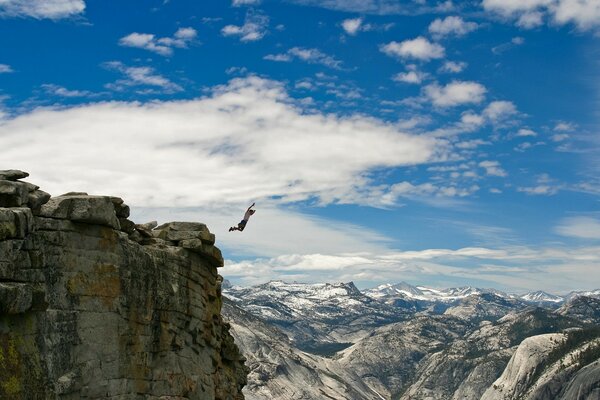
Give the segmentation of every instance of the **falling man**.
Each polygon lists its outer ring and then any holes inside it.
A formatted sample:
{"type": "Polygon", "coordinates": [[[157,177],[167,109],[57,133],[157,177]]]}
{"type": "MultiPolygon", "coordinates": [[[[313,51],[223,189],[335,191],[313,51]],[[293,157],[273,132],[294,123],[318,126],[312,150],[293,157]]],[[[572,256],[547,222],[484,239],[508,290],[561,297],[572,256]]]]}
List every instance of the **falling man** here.
{"type": "Polygon", "coordinates": [[[251,209],[255,206],[254,202],[246,211],[242,220],[238,225],[237,227],[230,227],[229,232],[238,230],[239,231],[243,231],[250,217],[254,214],[256,210],[251,209]]]}

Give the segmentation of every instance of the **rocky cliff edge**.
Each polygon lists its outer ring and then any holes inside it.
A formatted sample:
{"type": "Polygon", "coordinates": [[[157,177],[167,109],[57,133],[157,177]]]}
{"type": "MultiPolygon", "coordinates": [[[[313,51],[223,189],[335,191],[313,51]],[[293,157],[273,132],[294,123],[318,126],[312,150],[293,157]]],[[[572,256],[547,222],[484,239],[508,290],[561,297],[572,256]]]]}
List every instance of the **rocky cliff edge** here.
{"type": "Polygon", "coordinates": [[[207,399],[240,400],[247,373],[243,358],[229,333],[229,326],[221,317],[221,280],[216,268],[223,266],[223,258],[215,243],[215,236],[201,223],[172,222],[157,227],[155,223],[136,225],[129,219],[129,208],[119,197],[97,196],[74,192],[52,197],[35,185],[22,181],[29,174],[16,170],[0,170],[0,399],[78,399],[87,398],[142,399],[207,399]]]}

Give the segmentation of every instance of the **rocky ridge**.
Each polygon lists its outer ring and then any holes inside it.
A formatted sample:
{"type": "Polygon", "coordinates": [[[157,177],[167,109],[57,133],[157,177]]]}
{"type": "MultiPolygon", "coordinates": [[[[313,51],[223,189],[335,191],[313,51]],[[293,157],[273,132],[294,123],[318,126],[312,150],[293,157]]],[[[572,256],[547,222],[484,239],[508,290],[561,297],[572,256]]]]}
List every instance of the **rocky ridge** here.
{"type": "Polygon", "coordinates": [[[216,270],[224,265],[221,253],[206,225],[198,223],[172,222],[159,226],[155,223],[137,225],[129,220],[129,207],[119,197],[90,195],[78,191],[52,197],[35,185],[22,181],[29,174],[16,170],[0,171],[0,399],[78,399],[91,398],[138,399],[209,399],[235,400],[243,399],[241,391],[246,382],[247,369],[229,331],[230,327],[221,317],[221,279],[216,270]]]}

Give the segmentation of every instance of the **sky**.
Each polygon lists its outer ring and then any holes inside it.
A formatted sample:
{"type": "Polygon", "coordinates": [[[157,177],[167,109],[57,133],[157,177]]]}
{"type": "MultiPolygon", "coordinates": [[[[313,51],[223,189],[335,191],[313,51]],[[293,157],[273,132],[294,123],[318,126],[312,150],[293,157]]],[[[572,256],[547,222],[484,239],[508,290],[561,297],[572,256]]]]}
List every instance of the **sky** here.
{"type": "Polygon", "coordinates": [[[490,0],[458,1],[402,0],[0,0],[0,169],[20,169],[30,173],[29,180],[53,195],[74,191],[121,196],[131,208],[134,222],[204,221],[215,234],[226,261],[219,273],[237,285],[254,285],[274,279],[303,282],[355,282],[360,289],[400,281],[434,287],[479,286],[521,293],[540,289],[555,293],[600,288],[600,0],[490,0]],[[253,201],[258,209],[243,232],[228,232],[253,201]]]}

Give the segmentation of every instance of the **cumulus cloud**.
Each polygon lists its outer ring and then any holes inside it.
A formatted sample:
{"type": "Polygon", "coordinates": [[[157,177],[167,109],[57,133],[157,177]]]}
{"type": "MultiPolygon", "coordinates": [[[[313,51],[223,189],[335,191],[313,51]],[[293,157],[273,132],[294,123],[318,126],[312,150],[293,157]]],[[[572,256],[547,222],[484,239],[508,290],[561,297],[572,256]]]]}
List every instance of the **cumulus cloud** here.
{"type": "Polygon", "coordinates": [[[435,106],[442,107],[450,107],[472,103],[479,103],[483,101],[487,90],[484,86],[476,82],[466,81],[454,81],[444,86],[440,86],[439,84],[435,83],[429,85],[424,88],[424,92],[426,96],[435,106]]]}
{"type": "Polygon", "coordinates": [[[151,51],[164,56],[168,56],[172,55],[174,47],[179,48],[185,48],[197,37],[197,31],[190,27],[185,28],[179,28],[172,37],[157,38],[154,34],[139,33],[135,32],[124,37],[119,40],[119,45],[129,47],[135,47],[151,51]]]}
{"type": "Polygon", "coordinates": [[[84,0],[0,0],[0,16],[11,17],[29,17],[37,19],[49,19],[56,20],[76,16],[83,13],[86,6],[84,0]]]}
{"type": "Polygon", "coordinates": [[[566,218],[556,227],[555,231],[560,235],[584,239],[600,239],[600,220],[596,218],[585,216],[574,217],[566,218]]]}
{"type": "Polygon", "coordinates": [[[182,87],[172,82],[168,79],[157,73],[155,71],[152,67],[142,66],[128,66],[118,61],[111,61],[103,64],[104,67],[110,70],[118,72],[122,74],[125,77],[116,81],[116,82],[105,85],[107,89],[118,91],[122,91],[128,88],[142,86],[158,88],[165,93],[172,93],[182,91],[182,87]]]}
{"type": "Polygon", "coordinates": [[[391,78],[395,81],[407,83],[412,84],[419,84],[428,77],[428,74],[418,70],[418,67],[415,65],[407,65],[407,71],[405,72],[398,73],[391,78]]]}
{"type": "Polygon", "coordinates": [[[538,134],[534,131],[530,129],[526,128],[523,128],[519,129],[516,135],[518,137],[536,137],[537,135],[538,134]]]}
{"type": "Polygon", "coordinates": [[[352,19],[347,19],[342,22],[342,27],[347,34],[353,36],[357,34],[360,29],[363,22],[363,18],[356,18],[352,19]]]}
{"type": "Polygon", "coordinates": [[[412,84],[420,84],[426,76],[425,74],[419,71],[409,71],[398,73],[391,78],[395,81],[407,83],[412,84]]]}
{"type": "Polygon", "coordinates": [[[266,60],[278,62],[290,62],[295,59],[297,59],[312,64],[319,64],[335,69],[341,69],[342,65],[342,61],[338,60],[331,56],[326,54],[315,48],[292,47],[285,53],[267,55],[263,58],[266,60]]]}
{"type": "Polygon", "coordinates": [[[452,73],[459,73],[463,71],[467,66],[467,62],[460,62],[446,61],[439,70],[439,72],[452,73]]]}
{"type": "Polygon", "coordinates": [[[10,65],[4,64],[0,64],[0,73],[10,73],[14,72],[14,71],[10,65]]]}
{"type": "Polygon", "coordinates": [[[506,177],[508,175],[506,171],[500,167],[500,163],[497,161],[493,161],[487,160],[479,163],[479,166],[485,169],[487,175],[490,176],[506,177]]]}
{"type": "MultiPolygon", "coordinates": [[[[279,203],[313,200],[323,204],[342,202],[368,203],[371,188],[382,185],[370,173],[375,169],[401,167],[434,161],[445,144],[430,138],[406,134],[389,124],[372,118],[358,116],[340,117],[328,114],[308,114],[294,105],[280,83],[255,77],[233,79],[229,84],[215,88],[210,96],[192,100],[141,103],[106,102],[54,109],[39,109],[4,122],[0,127],[0,146],[3,150],[3,163],[26,170],[40,182],[48,182],[44,189],[56,195],[71,190],[119,194],[138,206],[193,206],[217,204],[238,204],[253,200],[277,199],[279,203]],[[26,148],[29,156],[25,162],[21,156],[26,148]]],[[[116,68],[127,68],[120,63],[116,68]]]]}
{"type": "Polygon", "coordinates": [[[428,61],[432,59],[437,59],[445,57],[445,51],[444,47],[436,43],[431,42],[425,38],[420,36],[414,39],[401,42],[394,41],[380,46],[380,50],[387,55],[393,57],[415,59],[423,61],[428,61]]]}
{"type": "Polygon", "coordinates": [[[483,114],[486,118],[492,122],[497,122],[501,120],[517,114],[516,106],[512,102],[508,101],[493,101],[484,109],[483,114]]]}
{"type": "Polygon", "coordinates": [[[456,36],[458,37],[463,36],[475,30],[480,26],[477,23],[464,21],[460,16],[449,16],[444,19],[439,18],[435,20],[430,24],[428,29],[431,35],[436,38],[441,38],[449,36],[456,36]]]}
{"type": "Polygon", "coordinates": [[[243,42],[251,42],[261,40],[267,33],[267,28],[269,24],[269,17],[263,14],[249,11],[246,15],[244,24],[240,26],[234,25],[228,25],[222,28],[221,32],[223,36],[237,36],[243,42]]]}
{"type": "Polygon", "coordinates": [[[482,4],[485,10],[498,15],[506,19],[514,20],[520,26],[524,28],[532,28],[541,25],[546,17],[551,20],[554,24],[561,25],[572,23],[582,30],[588,30],[600,26],[600,3],[596,0],[528,0],[524,1],[512,0],[483,0],[482,4]]]}

